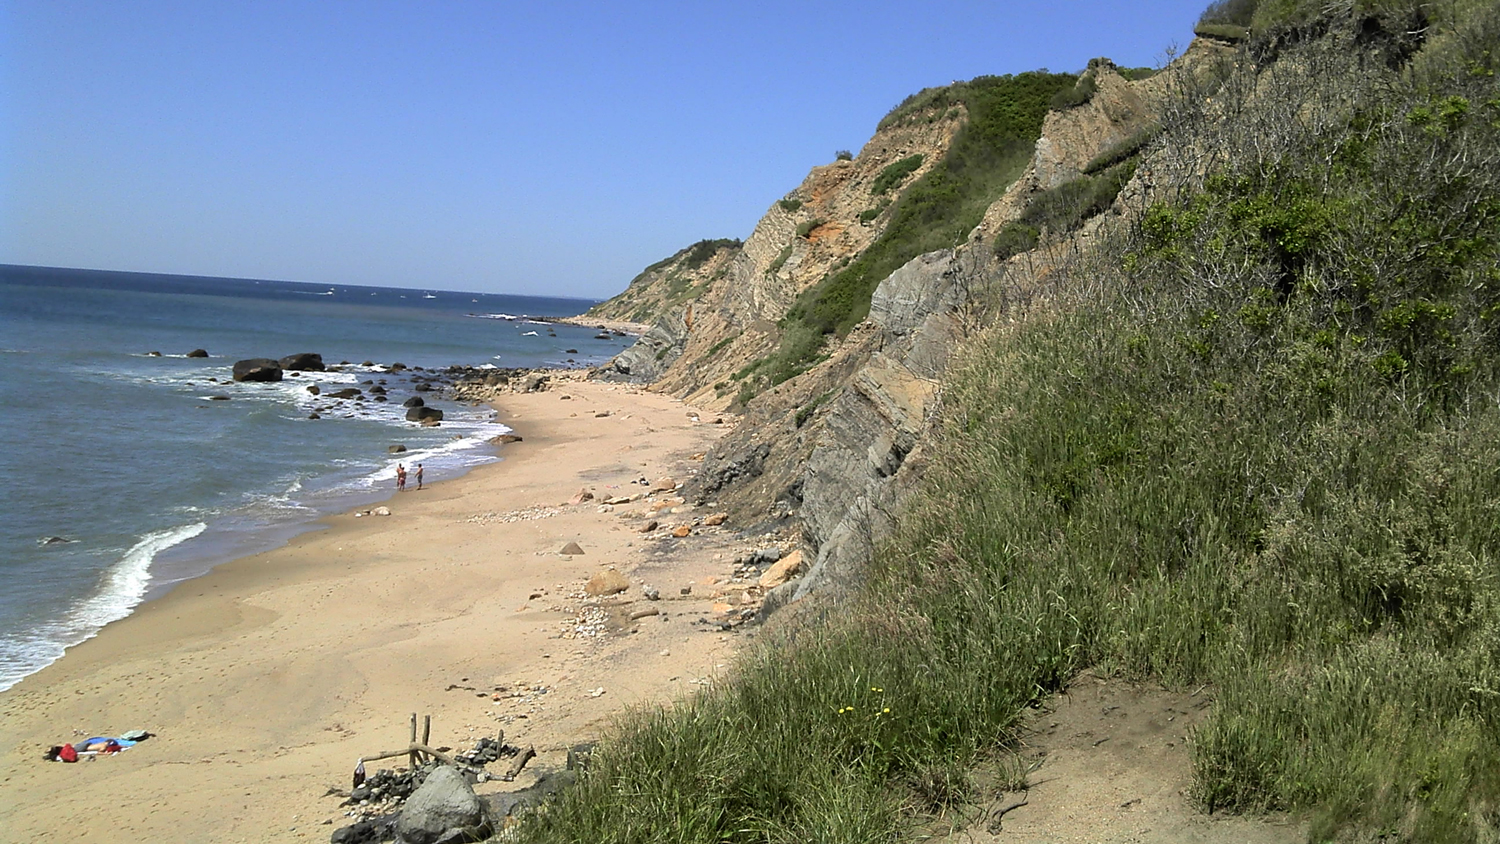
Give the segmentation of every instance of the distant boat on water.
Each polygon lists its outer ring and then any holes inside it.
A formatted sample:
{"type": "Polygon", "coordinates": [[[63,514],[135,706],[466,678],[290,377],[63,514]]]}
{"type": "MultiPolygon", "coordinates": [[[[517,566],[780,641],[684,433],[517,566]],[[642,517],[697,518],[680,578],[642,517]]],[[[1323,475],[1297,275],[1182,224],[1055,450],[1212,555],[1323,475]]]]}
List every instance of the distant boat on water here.
{"type": "Polygon", "coordinates": [[[431,292],[427,292],[422,298],[427,299],[436,299],[437,297],[433,294],[431,292]]]}

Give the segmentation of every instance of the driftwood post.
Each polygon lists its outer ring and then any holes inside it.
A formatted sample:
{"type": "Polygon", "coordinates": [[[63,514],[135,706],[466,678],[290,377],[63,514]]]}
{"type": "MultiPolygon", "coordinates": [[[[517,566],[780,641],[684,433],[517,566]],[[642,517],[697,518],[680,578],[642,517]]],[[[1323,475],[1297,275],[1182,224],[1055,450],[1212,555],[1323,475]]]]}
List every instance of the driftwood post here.
{"type": "Polygon", "coordinates": [[[417,743],[417,713],[411,713],[410,718],[410,738],[411,748],[409,752],[409,760],[410,768],[415,771],[419,766],[419,755],[415,747],[417,743]]]}
{"type": "Polygon", "coordinates": [[[513,781],[530,760],[536,756],[534,745],[530,745],[518,754],[507,772],[501,779],[507,782],[513,781]]]}
{"type": "Polygon", "coordinates": [[[459,763],[455,758],[446,753],[419,743],[412,743],[405,748],[378,752],[378,753],[360,757],[359,762],[366,762],[406,755],[420,753],[427,754],[447,765],[458,767],[459,763]]]}
{"type": "Polygon", "coordinates": [[[421,744],[426,745],[430,744],[431,715],[424,715],[424,716],[421,744]]]}

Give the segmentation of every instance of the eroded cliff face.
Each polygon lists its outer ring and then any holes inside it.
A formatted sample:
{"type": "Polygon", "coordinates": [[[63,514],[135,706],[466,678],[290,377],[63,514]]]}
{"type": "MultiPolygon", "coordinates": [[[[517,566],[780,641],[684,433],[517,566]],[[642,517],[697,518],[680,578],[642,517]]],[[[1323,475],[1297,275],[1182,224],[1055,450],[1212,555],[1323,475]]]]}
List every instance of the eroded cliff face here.
{"type": "MultiPolygon", "coordinates": [[[[965,244],[917,257],[882,281],[872,297],[869,317],[829,350],[827,360],[750,401],[742,424],[716,447],[688,491],[700,502],[713,502],[743,527],[796,521],[815,562],[808,576],[783,586],[767,600],[768,608],[818,591],[837,591],[855,584],[874,544],[890,527],[901,500],[920,478],[924,440],[941,401],[942,383],[956,349],[969,334],[1001,315],[1015,316],[1042,292],[1049,268],[1061,252],[1078,248],[1101,227],[1143,209],[1151,188],[1133,179],[1108,211],[1091,219],[1078,230],[1044,240],[1032,251],[1001,260],[991,244],[997,231],[1020,217],[1036,196],[1080,177],[1096,158],[1148,130],[1157,121],[1176,77],[1224,56],[1212,45],[1196,45],[1163,73],[1137,83],[1124,79],[1106,59],[1091,65],[1096,90],[1088,102],[1049,113],[1027,169],[989,208],[965,244]]],[[[661,389],[709,406],[727,406],[732,396],[730,374],[773,349],[776,324],[802,290],[868,246],[882,229],[879,215],[862,223],[859,214],[879,205],[869,186],[887,164],[920,151],[925,172],[951,141],[958,123],[934,114],[933,122],[877,135],[856,160],[816,168],[798,189],[772,207],[720,280],[642,339],[643,351],[622,356],[633,375],[640,356],[672,361],[650,379],[661,389]]]]}
{"type": "MultiPolygon", "coordinates": [[[[616,359],[612,376],[655,384],[700,406],[722,410],[734,401],[737,386],[730,376],[747,362],[769,353],[778,341],[777,321],[784,317],[801,292],[864,251],[884,231],[894,199],[941,160],[964,118],[963,107],[944,107],[877,132],[857,156],[814,168],[798,187],[773,204],[740,248],[721,252],[723,263],[706,264],[692,275],[678,274],[677,289],[692,292],[668,306],[642,340],[642,348],[629,350],[616,359]],[[920,156],[921,163],[885,191],[878,191],[881,176],[892,164],[920,156]]],[[[644,301],[662,301],[663,279],[673,268],[659,265],[655,273],[643,273],[626,291],[591,313],[631,313],[644,301]]]]}

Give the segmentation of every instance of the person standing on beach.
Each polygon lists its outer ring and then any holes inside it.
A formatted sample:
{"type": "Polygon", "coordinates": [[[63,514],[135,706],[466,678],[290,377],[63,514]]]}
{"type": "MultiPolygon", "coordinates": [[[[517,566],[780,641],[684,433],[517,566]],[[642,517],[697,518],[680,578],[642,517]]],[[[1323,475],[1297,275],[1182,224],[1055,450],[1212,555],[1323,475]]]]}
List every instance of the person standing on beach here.
{"type": "Polygon", "coordinates": [[[417,490],[421,490],[423,485],[423,465],[419,462],[416,467],[416,472],[417,490]]]}
{"type": "Polygon", "coordinates": [[[405,491],[407,477],[407,473],[404,464],[398,463],[396,470],[397,491],[405,491]]]}

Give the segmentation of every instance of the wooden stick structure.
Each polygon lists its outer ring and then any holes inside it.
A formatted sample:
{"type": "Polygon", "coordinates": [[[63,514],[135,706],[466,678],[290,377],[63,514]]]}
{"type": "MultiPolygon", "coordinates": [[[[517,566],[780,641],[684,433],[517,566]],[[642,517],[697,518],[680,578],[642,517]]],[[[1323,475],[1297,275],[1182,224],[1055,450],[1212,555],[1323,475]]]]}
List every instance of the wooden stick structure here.
{"type": "MultiPolygon", "coordinates": [[[[439,761],[446,765],[461,768],[470,767],[461,763],[453,756],[430,746],[431,715],[424,715],[420,740],[418,742],[417,713],[410,713],[410,741],[406,747],[377,753],[360,757],[358,763],[373,761],[407,755],[411,769],[415,770],[423,764],[425,756],[439,761]]],[[[528,747],[518,755],[504,779],[508,781],[513,779],[535,754],[534,747],[528,747]]],[[[505,733],[502,729],[498,734],[497,742],[503,746],[505,733]]]]}
{"type": "MultiPolygon", "coordinates": [[[[410,742],[413,747],[417,744],[417,713],[411,713],[410,718],[410,742]]],[[[420,758],[417,750],[411,750],[409,753],[409,761],[410,767],[413,771],[418,768],[420,764],[420,758]]]]}
{"type": "Polygon", "coordinates": [[[413,742],[404,748],[380,752],[360,757],[358,762],[365,762],[391,758],[404,755],[409,755],[414,758],[419,758],[420,754],[427,754],[445,764],[458,767],[458,761],[451,756],[419,742],[413,742]]]}

